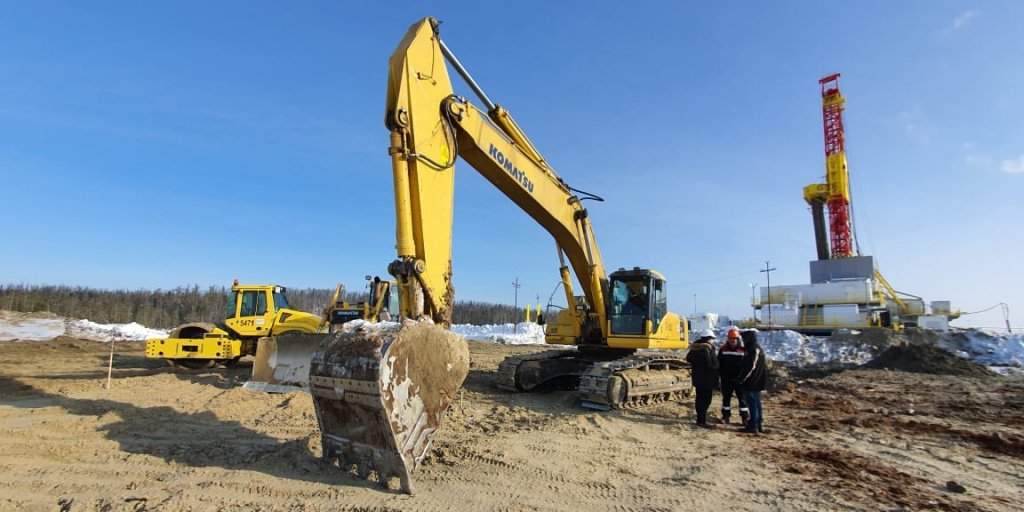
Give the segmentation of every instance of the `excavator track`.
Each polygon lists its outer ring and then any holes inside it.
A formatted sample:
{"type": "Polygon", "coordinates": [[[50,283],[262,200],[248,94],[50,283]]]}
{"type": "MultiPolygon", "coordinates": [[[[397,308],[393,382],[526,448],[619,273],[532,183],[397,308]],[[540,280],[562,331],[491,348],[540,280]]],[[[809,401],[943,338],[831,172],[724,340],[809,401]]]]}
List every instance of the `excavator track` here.
{"type": "Polygon", "coordinates": [[[353,470],[362,479],[375,475],[381,486],[390,487],[390,479],[398,477],[403,492],[412,494],[411,474],[421,463],[449,405],[468,373],[469,363],[468,347],[461,337],[433,324],[421,323],[403,326],[396,330],[360,330],[330,334],[313,356],[310,367],[310,388],[321,432],[324,459],[336,463],[343,471],[353,470]]]}
{"type": "Polygon", "coordinates": [[[683,358],[671,354],[659,353],[636,354],[624,357],[613,358],[612,353],[592,351],[585,352],[574,350],[553,350],[528,355],[508,357],[499,364],[496,386],[507,391],[532,391],[551,387],[553,382],[573,382],[569,389],[578,387],[582,405],[590,409],[607,410],[615,408],[635,408],[662,402],[680,399],[688,396],[692,393],[689,366],[683,358]]]}
{"type": "Polygon", "coordinates": [[[595,364],[589,367],[581,377],[579,390],[583,406],[591,409],[604,410],[623,408],[635,408],[678,399],[689,396],[692,391],[689,366],[683,358],[660,354],[638,354],[629,357],[595,364]]]}
{"type": "MultiPolygon", "coordinates": [[[[540,377],[537,373],[542,366],[550,366],[567,362],[572,364],[573,358],[579,356],[579,352],[573,348],[569,350],[552,350],[521,356],[511,356],[504,359],[499,365],[497,377],[497,388],[509,391],[530,391],[543,384],[547,379],[540,377]]],[[[589,362],[578,362],[575,366],[591,364],[589,362]]]]}

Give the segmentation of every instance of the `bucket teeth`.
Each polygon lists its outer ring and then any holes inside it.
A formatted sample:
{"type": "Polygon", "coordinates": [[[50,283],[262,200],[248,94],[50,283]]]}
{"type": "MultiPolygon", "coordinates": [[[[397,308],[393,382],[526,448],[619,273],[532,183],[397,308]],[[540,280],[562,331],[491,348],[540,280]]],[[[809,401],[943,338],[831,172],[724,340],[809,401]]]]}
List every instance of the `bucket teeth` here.
{"type": "Polygon", "coordinates": [[[313,356],[310,371],[310,386],[321,432],[324,457],[328,460],[337,459],[342,470],[349,470],[353,465],[359,478],[368,478],[375,473],[381,486],[388,486],[391,479],[398,477],[402,491],[412,494],[411,475],[427,452],[445,411],[468,373],[468,348],[461,337],[433,324],[413,324],[397,330],[363,330],[355,332],[330,334],[313,356]]]}

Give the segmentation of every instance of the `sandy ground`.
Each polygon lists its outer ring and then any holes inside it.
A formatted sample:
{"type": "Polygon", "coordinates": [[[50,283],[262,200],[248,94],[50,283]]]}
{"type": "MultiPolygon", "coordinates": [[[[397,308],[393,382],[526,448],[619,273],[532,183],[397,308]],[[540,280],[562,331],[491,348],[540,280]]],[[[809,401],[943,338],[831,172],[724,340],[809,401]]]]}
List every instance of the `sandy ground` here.
{"type": "Polygon", "coordinates": [[[112,387],[105,390],[108,344],[63,337],[47,342],[0,341],[0,510],[120,511],[127,510],[489,510],[1020,510],[1024,499],[1024,378],[994,376],[958,377],[863,369],[777,378],[778,389],[765,397],[767,435],[753,437],[722,427],[711,431],[695,428],[689,403],[664,404],[641,411],[591,412],[577,406],[574,392],[562,391],[536,395],[504,393],[494,390],[494,371],[503,356],[540,349],[471,342],[472,372],[437,438],[429,461],[415,475],[416,496],[383,489],[320,461],[320,442],[311,398],[308,394],[266,395],[241,389],[251,367],[244,362],[234,368],[191,372],[170,369],[161,362],[143,358],[141,342],[115,345],[112,387]],[[946,489],[952,479],[966,490],[961,494],[946,489]]]}

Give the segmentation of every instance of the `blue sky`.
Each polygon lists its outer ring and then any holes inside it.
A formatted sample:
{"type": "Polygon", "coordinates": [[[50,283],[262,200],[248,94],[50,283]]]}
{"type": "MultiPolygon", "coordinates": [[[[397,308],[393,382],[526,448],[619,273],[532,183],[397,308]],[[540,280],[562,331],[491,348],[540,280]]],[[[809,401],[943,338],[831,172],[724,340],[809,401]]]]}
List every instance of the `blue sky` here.
{"type": "MultiPolygon", "coordinates": [[[[970,311],[1007,301],[1015,325],[1024,325],[1021,188],[1024,180],[1024,67],[1024,41],[1018,36],[1024,5],[1014,2],[879,1],[824,7],[820,3],[522,2],[500,9],[476,2],[390,2],[356,7],[336,2],[36,2],[8,4],[0,21],[0,168],[3,177],[1,282],[134,289],[229,283],[233,278],[303,287],[360,286],[365,274],[382,274],[394,255],[393,205],[383,117],[387,59],[409,25],[426,14],[443,19],[442,36],[492,99],[508,108],[566,182],[607,199],[589,207],[608,268],[643,266],[659,269],[670,278],[670,306],[679,313],[711,310],[736,317],[749,313],[750,282],[764,285],[763,262],[771,260],[773,284],[807,282],[807,262],[815,256],[811,220],[800,190],[825,174],[818,78],[841,71],[857,234],[863,253],[874,255],[895,288],[970,311]]],[[[551,238],[464,163],[457,170],[453,259],[457,298],[511,303],[515,277],[521,281],[520,299],[547,301],[559,278],[551,238]]],[[[972,316],[970,325],[1000,326],[1000,314],[972,316]]]]}

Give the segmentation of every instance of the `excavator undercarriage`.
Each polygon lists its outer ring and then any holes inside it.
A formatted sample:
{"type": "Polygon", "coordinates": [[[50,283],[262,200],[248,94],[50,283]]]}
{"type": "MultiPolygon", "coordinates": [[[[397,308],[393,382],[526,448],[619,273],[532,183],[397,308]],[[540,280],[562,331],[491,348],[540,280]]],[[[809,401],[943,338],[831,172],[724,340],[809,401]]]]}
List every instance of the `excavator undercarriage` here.
{"type": "Polygon", "coordinates": [[[579,389],[582,407],[600,410],[638,407],[688,397],[692,392],[688,365],[681,355],[677,356],[670,352],[609,350],[598,347],[573,350],[552,350],[530,355],[509,357],[499,364],[497,383],[499,388],[510,391],[539,391],[551,389],[579,389]]]}

